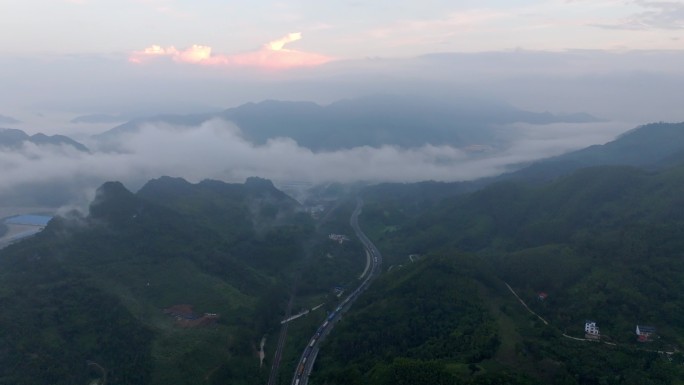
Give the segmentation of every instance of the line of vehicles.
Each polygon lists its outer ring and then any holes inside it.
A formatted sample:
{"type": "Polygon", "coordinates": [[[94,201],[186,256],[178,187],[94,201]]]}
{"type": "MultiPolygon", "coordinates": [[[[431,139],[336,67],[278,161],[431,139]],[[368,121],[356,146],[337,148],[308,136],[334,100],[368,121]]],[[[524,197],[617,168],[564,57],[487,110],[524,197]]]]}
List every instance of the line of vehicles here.
{"type": "Polygon", "coordinates": [[[336,307],[329,315],[310,340],[301,357],[292,382],[293,385],[306,385],[310,371],[317,354],[317,349],[316,345],[325,333],[334,326],[334,322],[339,318],[347,306],[353,302],[362,292],[366,290],[373,278],[378,274],[382,260],[380,253],[365,235],[359,230],[357,219],[363,202],[359,202],[350,222],[355,231],[357,236],[362,242],[372,257],[373,262],[370,273],[366,277],[363,282],[336,307]]]}
{"type": "MultiPolygon", "coordinates": [[[[299,385],[301,378],[304,373],[306,369],[306,364],[312,353],[314,346],[322,334],[326,329],[330,322],[332,318],[328,317],[324,323],[320,326],[310,341],[304,352],[295,376],[294,385],[299,385]]],[[[331,313],[332,316],[335,313],[331,313]]]]}

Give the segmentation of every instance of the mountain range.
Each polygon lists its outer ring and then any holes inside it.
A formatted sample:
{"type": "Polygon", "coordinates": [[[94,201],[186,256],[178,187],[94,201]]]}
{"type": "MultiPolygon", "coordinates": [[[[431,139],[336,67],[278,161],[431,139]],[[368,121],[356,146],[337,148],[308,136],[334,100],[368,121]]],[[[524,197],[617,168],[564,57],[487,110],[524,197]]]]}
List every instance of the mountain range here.
{"type": "Polygon", "coordinates": [[[194,184],[172,176],[151,180],[134,194],[117,181],[102,184],[86,216],[75,213],[53,219],[42,233],[0,251],[0,328],[3,332],[0,366],[0,383],[25,384],[64,384],[102,381],[103,369],[110,384],[263,383],[267,378],[280,320],[298,308],[323,307],[292,323],[281,370],[286,379],[297,369],[292,366],[313,334],[340,300],[332,291],[356,287],[366,258],[357,240],[331,242],[327,234],[352,233],[348,222],[359,192],[365,200],[360,225],[383,253],[383,274],[340,321],[322,347],[311,380],[330,384],[615,384],[672,384],[684,378],[681,352],[684,318],[682,243],[684,232],[681,192],[684,187],[684,162],[677,162],[684,125],[659,123],[640,127],[607,144],[565,155],[575,165],[529,179],[533,171],[479,185],[425,182],[419,184],[323,189],[316,215],[263,179],[251,178],[241,185],[209,180],[194,184]],[[646,344],[636,342],[635,325],[655,326],[659,338],[646,344]],[[603,335],[598,343],[583,339],[586,319],[598,323],[603,335]],[[265,365],[260,365],[257,345],[268,334],[265,365]]]}
{"type": "Polygon", "coordinates": [[[15,149],[20,147],[25,143],[31,143],[40,146],[50,145],[57,146],[64,146],[71,147],[79,151],[88,152],[88,148],[82,144],[64,135],[50,135],[50,136],[40,133],[32,135],[28,135],[24,131],[17,129],[0,128],[0,149],[15,149]]]}
{"type": "Polygon", "coordinates": [[[260,379],[257,359],[238,364],[252,355],[251,340],[277,322],[285,292],[273,291],[291,272],[291,265],[301,258],[301,239],[311,231],[307,217],[299,214],[299,204],[275,189],[269,181],[253,179],[242,185],[208,181],[194,185],[179,179],[161,178],[150,182],[136,195],[116,181],[102,185],[87,217],[74,214],[52,220],[45,230],[29,241],[9,246],[1,252],[0,301],[7,316],[0,317],[0,327],[3,331],[3,348],[0,352],[0,383],[29,384],[59,384],[88,383],[88,379],[102,375],[85,362],[93,362],[106,369],[107,383],[182,383],[180,379],[211,377],[212,369],[218,369],[215,378],[227,380],[237,374],[250,372],[260,379]],[[209,327],[200,326],[183,333],[174,318],[163,311],[176,305],[190,321],[205,313],[218,314],[216,321],[207,320],[209,327]],[[243,369],[229,369],[236,364],[243,369]],[[26,273],[30,278],[19,278],[26,273]]]}
{"type": "Polygon", "coordinates": [[[12,117],[0,114],[0,124],[15,124],[20,123],[20,121],[12,117]]]}
{"type": "Polygon", "coordinates": [[[668,123],[660,122],[639,126],[622,134],[614,140],[601,145],[594,145],[580,150],[541,160],[535,162],[528,167],[518,170],[508,175],[504,175],[497,179],[518,178],[529,180],[551,178],[569,173],[580,168],[601,165],[627,165],[656,170],[681,163],[684,159],[684,123],[668,123]]]}
{"type": "Polygon", "coordinates": [[[621,165],[638,167],[648,170],[660,170],[684,162],[684,123],[665,123],[661,122],[648,124],[634,128],[605,144],[592,146],[553,157],[541,159],[527,164],[511,165],[513,171],[493,177],[461,182],[439,182],[429,181],[417,183],[384,183],[369,187],[365,192],[371,196],[381,197],[404,207],[407,212],[413,208],[419,210],[424,207],[438,202],[445,197],[466,193],[470,193],[497,182],[514,181],[529,183],[546,183],[586,167],[606,165],[621,165]]]}
{"type": "Polygon", "coordinates": [[[567,155],[591,164],[530,179],[533,170],[526,170],[523,178],[510,178],[467,192],[455,184],[450,191],[439,183],[414,186],[385,185],[379,190],[366,192],[362,223],[383,253],[387,272],[340,324],[339,329],[321,349],[320,366],[314,373],[315,382],[334,384],[381,384],[400,383],[423,384],[678,384],[684,377],[682,347],[684,304],[682,295],[684,220],[681,192],[684,187],[684,162],[675,162],[678,151],[675,139],[684,133],[684,126],[659,124],[643,126],[608,144],[567,155]],[[635,327],[647,325],[658,333],[648,342],[638,342],[635,327]],[[592,322],[600,327],[600,339],[585,337],[586,324],[592,322]],[[401,192],[398,198],[387,199],[395,188],[401,192]],[[415,200],[425,201],[431,196],[429,204],[414,205],[415,200]]]}
{"type": "Polygon", "coordinates": [[[176,115],[164,115],[148,118],[136,119],[96,136],[105,143],[124,133],[135,132],[147,124],[162,124],[185,127],[196,126],[213,119],[229,121],[238,126],[245,138],[257,145],[263,144],[270,139],[284,137],[293,139],[301,146],[317,151],[345,149],[361,146],[377,147],[387,145],[409,148],[427,144],[463,147],[478,144],[494,145],[507,142],[512,135],[500,126],[516,123],[546,124],[562,122],[585,123],[599,121],[594,117],[582,113],[562,115],[524,111],[503,103],[472,99],[443,100],[401,96],[377,95],[362,98],[343,100],[324,106],[309,102],[276,101],[270,100],[257,103],[249,103],[214,114],[176,115]]]}
{"type": "MultiPolygon", "coordinates": [[[[155,164],[160,156],[171,157],[174,152],[192,151],[180,136],[188,134],[194,140],[219,142],[211,135],[232,138],[225,145],[256,153],[252,162],[263,163],[264,152],[277,151],[264,143],[280,138],[289,138],[298,144],[280,142],[281,151],[294,152],[317,158],[318,152],[339,151],[332,156],[343,156],[346,150],[382,157],[385,152],[418,152],[427,154],[428,160],[437,151],[445,151],[453,156],[460,149],[468,160],[497,156],[522,135],[516,123],[542,125],[559,122],[589,123],[598,119],[585,114],[558,115],[525,111],[504,103],[472,98],[421,98],[409,96],[374,95],[356,99],[342,100],[324,106],[309,102],[268,101],[250,103],[218,112],[190,115],[166,115],[135,119],[87,139],[89,148],[65,136],[28,135],[21,130],[5,129],[0,132],[0,152],[22,156],[20,166],[26,166],[0,193],[0,200],[11,206],[59,206],[79,201],[105,181],[126,172],[126,183],[137,188],[150,178],[173,171],[147,172],[151,168],[160,168],[155,164]],[[218,121],[231,135],[220,136],[220,130],[209,132],[202,128],[202,123],[218,121]],[[38,154],[18,153],[23,143],[37,144],[38,154]],[[105,176],[96,169],[106,162],[110,163],[105,172],[112,170],[112,176],[105,176]],[[148,135],[144,128],[153,124],[161,129],[148,135]],[[170,142],[160,145],[165,139],[165,130],[176,135],[168,135],[170,142]],[[239,133],[227,127],[232,124],[239,128],[239,133]],[[77,154],[61,151],[76,148],[77,154]],[[91,170],[87,165],[91,159],[95,166],[91,170]],[[88,152],[91,156],[80,156],[88,152]]],[[[86,116],[78,122],[99,121],[103,116],[86,116]]],[[[221,171],[203,173],[204,177],[220,177],[221,171]]],[[[316,171],[316,178],[326,178],[325,171],[316,171]]],[[[248,165],[242,167],[261,169],[264,165],[248,165]]],[[[215,148],[217,158],[223,156],[220,148],[215,148]]],[[[193,173],[186,171],[184,176],[191,178],[193,173]]]]}
{"type": "MultiPolygon", "coordinates": [[[[326,235],[340,224],[332,214],[325,225],[316,230],[311,217],[300,204],[274,187],[267,179],[251,178],[241,185],[209,180],[194,184],[179,178],[165,177],[151,180],[135,194],[118,182],[107,182],[99,188],[86,216],[75,212],[54,218],[40,234],[0,250],[0,305],[5,310],[0,318],[3,346],[0,353],[0,384],[67,384],[105,381],[109,384],[265,383],[269,372],[261,366],[255,347],[265,334],[275,333],[286,311],[292,283],[305,271],[307,276],[296,286],[304,295],[294,306],[312,306],[320,304],[334,284],[353,283],[361,270],[364,256],[357,244],[331,242],[326,235]]],[[[271,355],[277,341],[272,336],[266,348],[271,355]]],[[[341,224],[345,226],[349,216],[345,211],[341,224]]],[[[325,316],[322,308],[317,316],[325,316]]]]}

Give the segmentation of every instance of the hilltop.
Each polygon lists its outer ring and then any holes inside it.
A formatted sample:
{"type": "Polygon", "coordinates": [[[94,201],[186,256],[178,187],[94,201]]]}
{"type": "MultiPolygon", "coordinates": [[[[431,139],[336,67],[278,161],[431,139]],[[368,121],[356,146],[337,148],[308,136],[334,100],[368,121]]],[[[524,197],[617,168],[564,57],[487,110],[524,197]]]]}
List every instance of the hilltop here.
{"type": "Polygon", "coordinates": [[[311,272],[311,277],[298,286],[308,296],[297,303],[319,302],[334,283],[355,280],[363,266],[358,248],[352,241],[339,245],[316,233],[310,215],[295,201],[274,187],[270,181],[253,177],[239,185],[207,180],[195,185],[179,178],[164,177],[150,181],[136,194],[118,182],[106,182],[99,189],[87,215],[75,213],[53,219],[41,234],[0,251],[0,303],[3,308],[0,324],[3,334],[3,348],[0,353],[0,383],[27,384],[62,384],[87,383],[102,376],[101,367],[107,372],[107,384],[263,383],[269,370],[260,368],[255,347],[264,334],[276,332],[289,298],[288,288],[303,267],[311,272]]]}
{"type": "Polygon", "coordinates": [[[586,167],[604,165],[625,165],[651,169],[659,169],[675,165],[684,161],[684,123],[668,123],[660,122],[639,126],[622,134],[614,140],[601,145],[595,145],[576,151],[537,161],[527,167],[507,175],[503,175],[495,180],[507,179],[542,180],[547,180],[570,173],[575,170],[586,167]]]}
{"type": "Polygon", "coordinates": [[[64,135],[51,135],[49,136],[41,133],[30,135],[21,130],[17,129],[0,128],[0,148],[5,150],[9,149],[14,150],[18,149],[27,143],[30,143],[39,146],[45,146],[49,145],[56,146],[63,146],[70,147],[78,151],[85,152],[89,151],[87,147],[80,143],[64,135]]]}
{"type": "Polygon", "coordinates": [[[113,128],[97,136],[104,143],[115,141],[118,135],[139,131],[146,124],[161,124],[189,128],[214,119],[224,120],[236,124],[246,139],[255,144],[262,145],[270,139],[287,137],[293,139],[301,146],[316,151],[338,150],[361,146],[397,146],[406,148],[417,147],[427,144],[462,147],[485,144],[496,147],[508,142],[513,134],[501,126],[506,124],[517,123],[545,124],[561,122],[585,123],[598,121],[594,117],[584,114],[556,115],[547,112],[539,113],[521,110],[504,103],[468,98],[445,100],[404,96],[375,95],[353,99],[342,100],[323,106],[311,102],[266,100],[258,103],[249,103],[217,113],[186,115],[165,115],[136,119],[113,128]]]}
{"type": "Polygon", "coordinates": [[[374,199],[381,197],[390,205],[401,208],[402,215],[411,215],[439,202],[443,199],[452,196],[475,192],[493,184],[510,182],[516,184],[543,184],[568,175],[583,168],[612,165],[632,166],[646,170],[662,170],[684,162],[684,123],[661,123],[645,124],[628,131],[611,141],[601,145],[596,145],[550,158],[541,159],[529,164],[511,165],[512,171],[499,176],[459,182],[439,182],[429,181],[418,183],[384,183],[366,188],[363,193],[374,199]]]}

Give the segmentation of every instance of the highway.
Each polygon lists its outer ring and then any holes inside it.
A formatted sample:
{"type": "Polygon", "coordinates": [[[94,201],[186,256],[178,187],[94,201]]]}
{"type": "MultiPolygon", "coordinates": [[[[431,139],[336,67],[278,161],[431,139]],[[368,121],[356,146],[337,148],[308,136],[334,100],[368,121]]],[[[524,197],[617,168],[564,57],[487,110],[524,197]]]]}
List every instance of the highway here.
{"type": "Polygon", "coordinates": [[[360,294],[368,288],[370,284],[380,273],[381,269],[382,257],[379,251],[362,231],[358,224],[358,216],[360,215],[363,205],[363,201],[358,197],[356,207],[350,218],[350,224],[359,240],[360,240],[371,257],[372,261],[370,272],[358,287],[343,300],[334,311],[330,313],[326,319],[320,326],[308,342],[296,366],[291,385],[307,385],[309,376],[314,365],[319,349],[320,344],[331,331],[341,317],[351,306],[360,294]]]}

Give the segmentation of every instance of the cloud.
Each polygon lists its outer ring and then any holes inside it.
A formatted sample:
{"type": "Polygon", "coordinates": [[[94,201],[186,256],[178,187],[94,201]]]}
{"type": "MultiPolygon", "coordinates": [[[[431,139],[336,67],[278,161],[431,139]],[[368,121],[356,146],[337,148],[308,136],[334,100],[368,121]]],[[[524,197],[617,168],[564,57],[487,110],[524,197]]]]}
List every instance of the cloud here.
{"type": "Polygon", "coordinates": [[[96,114],[81,115],[74,118],[70,120],[70,123],[77,124],[104,124],[123,123],[134,118],[134,116],[130,115],[118,114],[114,114],[94,113],[96,114]]]}
{"type": "Polygon", "coordinates": [[[185,114],[214,112],[249,102],[257,102],[265,99],[311,101],[321,104],[373,94],[427,95],[447,100],[454,95],[469,96],[507,101],[519,108],[532,111],[585,112],[604,119],[642,123],[657,121],[684,121],[684,92],[684,50],[620,51],[612,52],[585,50],[558,52],[516,50],[505,52],[439,54],[407,59],[368,59],[352,61],[339,60],[326,65],[282,72],[176,63],[168,56],[161,56],[154,65],[131,65],[125,61],[127,56],[42,57],[10,58],[0,56],[0,82],[8,92],[0,93],[0,113],[11,116],[23,122],[18,128],[35,133],[41,131],[51,134],[95,134],[112,126],[69,125],[68,121],[77,116],[95,113],[122,114],[135,117],[169,113],[185,114]]]}
{"type": "Polygon", "coordinates": [[[363,39],[368,43],[369,39],[382,41],[393,46],[408,46],[418,44],[441,44],[458,36],[480,29],[490,28],[492,24],[512,16],[507,13],[490,9],[472,9],[452,12],[438,18],[426,19],[407,19],[399,20],[373,28],[356,37],[356,39],[363,39]]]}
{"type": "Polygon", "coordinates": [[[281,38],[271,42],[266,45],[267,48],[273,51],[279,51],[283,49],[286,44],[296,41],[301,40],[302,36],[298,31],[297,33],[291,33],[281,38]]]}
{"type": "Polygon", "coordinates": [[[187,18],[189,15],[189,13],[182,11],[178,8],[174,6],[172,1],[167,0],[133,0],[137,3],[148,7],[156,12],[166,15],[173,16],[179,18],[187,18]]]}
{"type": "Polygon", "coordinates": [[[16,124],[21,123],[20,121],[12,117],[0,114],[0,124],[16,124]]]}
{"type": "Polygon", "coordinates": [[[671,1],[658,1],[636,0],[631,3],[646,9],[646,11],[634,14],[615,23],[605,24],[598,24],[594,26],[610,29],[643,30],[661,29],[670,30],[677,30],[684,29],[684,3],[671,1]]]}
{"type": "Polygon", "coordinates": [[[288,49],[284,47],[288,44],[302,39],[302,34],[298,32],[289,34],[266,44],[258,51],[229,55],[213,54],[211,46],[195,45],[181,51],[173,46],[165,48],[158,45],[151,46],[141,51],[134,52],[129,58],[130,62],[139,64],[149,59],[164,57],[170,57],[177,62],[214,66],[239,67],[252,67],[270,69],[285,69],[299,67],[308,67],[317,66],[333,60],[333,58],[320,54],[288,49]]]}
{"type": "Polygon", "coordinates": [[[197,45],[193,45],[192,47],[183,51],[179,52],[177,57],[175,58],[179,61],[189,63],[198,63],[205,62],[210,63],[218,58],[212,58],[211,51],[212,53],[212,48],[208,46],[197,45]]]}
{"type": "Polygon", "coordinates": [[[474,156],[459,148],[429,145],[409,149],[392,146],[371,147],[365,146],[336,151],[314,152],[287,138],[273,139],[262,145],[255,145],[244,138],[236,126],[221,120],[214,120],[189,129],[163,125],[147,125],[141,131],[121,136],[123,153],[83,153],[68,147],[25,145],[18,151],[0,151],[0,166],[3,176],[0,194],[30,183],[60,183],[71,188],[78,184],[84,192],[81,196],[85,196],[103,182],[109,180],[119,180],[132,189],[137,189],[147,180],[164,175],[179,176],[194,182],[209,178],[239,183],[249,176],[261,176],[277,181],[306,181],[314,183],[367,181],[372,182],[392,181],[405,182],[428,180],[456,181],[500,174],[510,165],[553,155],[592,144],[606,142],[632,126],[615,124],[580,125],[564,124],[540,126],[518,125],[510,128],[520,133],[520,139],[505,151],[485,156],[481,154],[474,156]]]}

